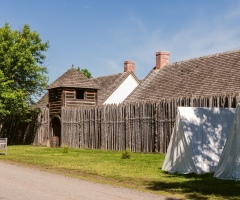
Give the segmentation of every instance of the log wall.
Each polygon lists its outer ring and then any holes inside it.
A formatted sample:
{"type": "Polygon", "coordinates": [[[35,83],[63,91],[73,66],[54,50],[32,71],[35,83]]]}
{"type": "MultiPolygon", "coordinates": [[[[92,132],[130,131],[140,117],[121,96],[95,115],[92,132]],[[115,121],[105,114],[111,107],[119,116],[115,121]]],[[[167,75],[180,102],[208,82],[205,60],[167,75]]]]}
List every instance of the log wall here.
{"type": "Polygon", "coordinates": [[[49,90],[49,104],[50,114],[53,115],[58,115],[56,114],[60,115],[61,114],[61,110],[63,98],[62,95],[63,91],[62,88],[56,88],[49,90]]]}

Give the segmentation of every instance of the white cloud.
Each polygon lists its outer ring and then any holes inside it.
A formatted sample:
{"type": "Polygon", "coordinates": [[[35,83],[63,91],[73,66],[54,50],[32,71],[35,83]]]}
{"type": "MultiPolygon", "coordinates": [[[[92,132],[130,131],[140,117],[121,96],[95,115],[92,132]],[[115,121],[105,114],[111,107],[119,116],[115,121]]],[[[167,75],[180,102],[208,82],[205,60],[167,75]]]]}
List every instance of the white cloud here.
{"type": "Polygon", "coordinates": [[[170,42],[173,44],[172,49],[178,55],[175,55],[175,60],[187,59],[210,54],[214,53],[218,53],[226,51],[238,49],[239,47],[240,32],[240,28],[235,24],[230,23],[222,18],[216,18],[210,22],[196,21],[186,29],[186,28],[179,31],[175,35],[170,42]]]}
{"type": "Polygon", "coordinates": [[[137,16],[132,16],[131,18],[130,16],[130,21],[131,21],[138,26],[138,27],[142,32],[146,32],[146,28],[142,21],[140,21],[142,20],[136,17],[137,16]]]}
{"type": "Polygon", "coordinates": [[[116,59],[104,61],[111,71],[115,70],[115,72],[121,72],[123,65],[121,65],[125,59],[134,60],[136,64],[137,77],[143,78],[155,65],[155,53],[159,51],[169,51],[171,56],[171,62],[180,61],[197,57],[238,49],[240,48],[239,42],[240,40],[240,26],[236,22],[239,18],[237,14],[233,11],[226,11],[225,13],[221,13],[212,18],[200,18],[192,19],[191,23],[185,24],[180,28],[171,27],[171,32],[169,32],[169,27],[157,26],[149,27],[149,24],[144,24],[142,19],[132,15],[129,19],[128,23],[120,24],[116,27],[112,27],[110,31],[115,42],[117,41],[116,45],[118,49],[115,55],[119,53],[123,60],[116,62],[116,59]],[[232,18],[229,17],[229,13],[232,13],[232,18]]]}

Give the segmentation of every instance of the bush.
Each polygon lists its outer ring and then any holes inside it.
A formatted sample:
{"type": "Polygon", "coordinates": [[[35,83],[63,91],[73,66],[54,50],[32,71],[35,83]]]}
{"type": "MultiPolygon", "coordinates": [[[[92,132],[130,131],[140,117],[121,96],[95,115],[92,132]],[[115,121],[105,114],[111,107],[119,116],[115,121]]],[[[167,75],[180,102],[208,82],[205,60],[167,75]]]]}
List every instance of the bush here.
{"type": "Polygon", "coordinates": [[[131,157],[131,152],[129,148],[125,148],[127,149],[123,151],[122,154],[122,159],[130,159],[131,157]]]}
{"type": "Polygon", "coordinates": [[[68,153],[68,146],[66,145],[64,145],[63,149],[63,153],[68,153]]]}

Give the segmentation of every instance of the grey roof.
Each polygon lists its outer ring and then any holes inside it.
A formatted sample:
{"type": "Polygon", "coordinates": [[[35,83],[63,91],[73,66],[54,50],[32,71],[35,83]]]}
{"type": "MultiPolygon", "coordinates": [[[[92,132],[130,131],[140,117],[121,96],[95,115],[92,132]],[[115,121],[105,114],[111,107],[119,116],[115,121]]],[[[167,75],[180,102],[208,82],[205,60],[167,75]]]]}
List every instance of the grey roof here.
{"type": "Polygon", "coordinates": [[[48,91],[40,98],[42,99],[38,99],[40,100],[34,105],[34,107],[41,108],[47,108],[49,94],[48,91]]]}
{"type": "Polygon", "coordinates": [[[240,91],[240,50],[237,50],[196,58],[180,62],[176,62],[171,64],[168,64],[159,70],[152,69],[148,76],[143,81],[127,98],[124,102],[167,99],[183,97],[194,97],[220,95],[229,95],[238,94],[240,91]]]}
{"type": "Polygon", "coordinates": [[[50,85],[47,89],[50,90],[48,89],[63,87],[83,88],[96,89],[98,89],[98,87],[95,82],[91,79],[88,78],[80,72],[74,68],[71,68],[51,84],[50,85]]]}
{"type": "Polygon", "coordinates": [[[98,104],[103,104],[107,99],[121,84],[130,74],[139,82],[135,75],[131,72],[125,72],[121,73],[105,76],[94,78],[91,79],[98,85],[100,89],[98,91],[98,104]]]}
{"type": "MultiPolygon", "coordinates": [[[[99,90],[98,91],[98,104],[100,105],[104,103],[107,99],[120,85],[130,74],[139,82],[139,81],[135,75],[131,72],[122,72],[124,73],[112,74],[114,75],[103,76],[95,78],[91,78],[90,81],[94,83],[99,90]]],[[[46,92],[44,96],[37,102],[36,107],[46,107],[48,103],[48,92],[46,92]]],[[[53,82],[48,88],[49,89],[57,87],[64,87],[60,84],[62,83],[56,82],[60,79],[61,80],[66,80],[64,77],[69,70],[67,72],[63,74],[60,78],[53,82]]],[[[70,77],[68,73],[66,77],[70,77]]],[[[70,87],[75,87],[73,86],[67,86],[70,87]]],[[[71,70],[72,72],[74,71],[72,70],[71,70]]]]}

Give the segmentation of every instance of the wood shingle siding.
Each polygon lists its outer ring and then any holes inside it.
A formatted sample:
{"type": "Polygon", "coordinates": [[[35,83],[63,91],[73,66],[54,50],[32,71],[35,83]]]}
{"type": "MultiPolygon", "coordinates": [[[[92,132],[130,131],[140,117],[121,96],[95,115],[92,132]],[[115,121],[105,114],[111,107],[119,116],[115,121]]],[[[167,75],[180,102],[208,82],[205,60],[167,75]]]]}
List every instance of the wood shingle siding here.
{"type": "Polygon", "coordinates": [[[165,65],[162,69],[158,70],[153,69],[137,88],[127,97],[126,102],[149,100],[156,100],[188,97],[192,99],[199,99],[200,97],[227,96],[233,97],[238,96],[240,89],[240,69],[239,71],[240,63],[240,50],[226,52],[192,59],[180,62],[177,62],[165,65]]]}

